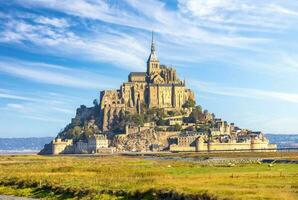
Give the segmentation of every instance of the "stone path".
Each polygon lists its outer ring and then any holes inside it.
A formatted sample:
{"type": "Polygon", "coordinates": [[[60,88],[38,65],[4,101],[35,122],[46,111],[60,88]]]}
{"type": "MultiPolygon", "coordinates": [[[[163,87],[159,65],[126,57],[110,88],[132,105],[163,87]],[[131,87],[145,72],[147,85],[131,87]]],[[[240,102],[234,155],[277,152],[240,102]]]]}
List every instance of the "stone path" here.
{"type": "Polygon", "coordinates": [[[0,200],[37,200],[37,199],[22,197],[18,197],[6,195],[0,195],[0,200]]]}

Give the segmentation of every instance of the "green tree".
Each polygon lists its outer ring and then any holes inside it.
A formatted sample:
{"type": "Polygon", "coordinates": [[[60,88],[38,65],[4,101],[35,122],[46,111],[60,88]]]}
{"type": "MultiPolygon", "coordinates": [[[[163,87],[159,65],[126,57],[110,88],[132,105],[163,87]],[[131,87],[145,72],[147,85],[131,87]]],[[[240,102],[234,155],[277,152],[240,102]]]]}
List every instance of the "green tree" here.
{"type": "Polygon", "coordinates": [[[81,133],[81,127],[79,126],[75,126],[72,130],[72,134],[76,136],[80,135],[81,133]]]}
{"type": "Polygon", "coordinates": [[[100,106],[99,105],[98,100],[96,99],[93,100],[93,105],[96,107],[100,106]]]}
{"type": "Polygon", "coordinates": [[[202,107],[200,106],[196,106],[192,111],[190,115],[189,121],[193,123],[197,122],[198,121],[202,121],[204,118],[204,114],[202,112],[202,107]]]}
{"type": "Polygon", "coordinates": [[[132,115],[132,118],[131,118],[134,125],[141,126],[143,126],[144,122],[143,116],[140,114],[136,114],[132,115]]]}
{"type": "Polygon", "coordinates": [[[184,103],[182,107],[185,108],[191,108],[195,107],[196,103],[194,100],[190,99],[188,100],[184,103]]]}
{"type": "MultiPolygon", "coordinates": [[[[124,132],[124,129],[127,122],[128,124],[129,119],[126,119],[125,113],[121,110],[118,115],[115,115],[112,123],[111,128],[114,133],[120,133],[124,132]]],[[[129,115],[129,114],[130,113],[126,114],[129,115]]]]}
{"type": "Polygon", "coordinates": [[[155,123],[159,126],[163,126],[167,125],[167,120],[160,119],[155,123]]]}
{"type": "Polygon", "coordinates": [[[182,130],[182,126],[178,124],[176,124],[174,125],[169,127],[168,130],[171,131],[181,131],[182,130]]]}
{"type": "Polygon", "coordinates": [[[72,121],[72,125],[75,127],[76,126],[80,126],[81,124],[80,118],[79,117],[75,117],[72,121]]]}

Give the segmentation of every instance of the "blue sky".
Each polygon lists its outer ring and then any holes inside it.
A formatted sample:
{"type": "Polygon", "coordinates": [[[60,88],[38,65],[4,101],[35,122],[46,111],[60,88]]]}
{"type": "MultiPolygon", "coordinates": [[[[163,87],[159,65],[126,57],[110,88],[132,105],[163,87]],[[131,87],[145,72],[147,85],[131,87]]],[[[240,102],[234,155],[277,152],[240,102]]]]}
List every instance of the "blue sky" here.
{"type": "Polygon", "coordinates": [[[99,98],[99,90],[117,88],[125,80],[130,71],[145,71],[147,58],[149,54],[151,31],[154,30],[157,44],[158,57],[161,63],[174,66],[182,79],[186,78],[186,84],[196,92],[197,103],[220,117],[241,127],[271,133],[298,133],[298,2],[291,0],[265,0],[261,1],[249,0],[170,0],[166,1],[150,0],[143,1],[132,0],[0,0],[0,137],[55,136],[59,130],[65,126],[75,114],[75,109],[82,104],[91,106],[93,99],[99,98]]]}

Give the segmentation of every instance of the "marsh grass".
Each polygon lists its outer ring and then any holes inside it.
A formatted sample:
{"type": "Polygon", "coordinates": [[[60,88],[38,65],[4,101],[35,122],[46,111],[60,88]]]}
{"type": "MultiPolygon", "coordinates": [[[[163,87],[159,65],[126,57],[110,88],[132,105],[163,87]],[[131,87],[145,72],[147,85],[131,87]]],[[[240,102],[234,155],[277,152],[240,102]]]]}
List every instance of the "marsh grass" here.
{"type": "Polygon", "coordinates": [[[265,164],[259,164],[255,163],[247,164],[237,164],[232,167],[227,165],[215,166],[202,165],[194,162],[180,161],[156,160],[146,160],[139,158],[121,156],[105,157],[54,157],[32,156],[0,156],[0,193],[51,199],[69,199],[73,198],[86,199],[161,199],[168,198],[173,199],[184,196],[193,199],[294,199],[298,199],[298,168],[297,164],[274,164],[273,168],[265,164]]]}

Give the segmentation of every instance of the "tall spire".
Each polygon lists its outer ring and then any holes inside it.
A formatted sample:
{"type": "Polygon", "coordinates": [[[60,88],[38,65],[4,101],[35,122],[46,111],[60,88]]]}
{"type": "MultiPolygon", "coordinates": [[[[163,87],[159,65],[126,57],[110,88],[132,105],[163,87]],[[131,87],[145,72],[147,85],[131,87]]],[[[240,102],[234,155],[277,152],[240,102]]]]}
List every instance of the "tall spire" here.
{"type": "Polygon", "coordinates": [[[154,37],[154,33],[152,30],[152,36],[151,49],[151,53],[155,53],[155,48],[154,37]]]}
{"type": "Polygon", "coordinates": [[[157,61],[158,59],[157,58],[155,46],[154,37],[154,33],[152,30],[152,36],[151,47],[151,51],[150,55],[148,59],[148,61],[157,61]]]}

